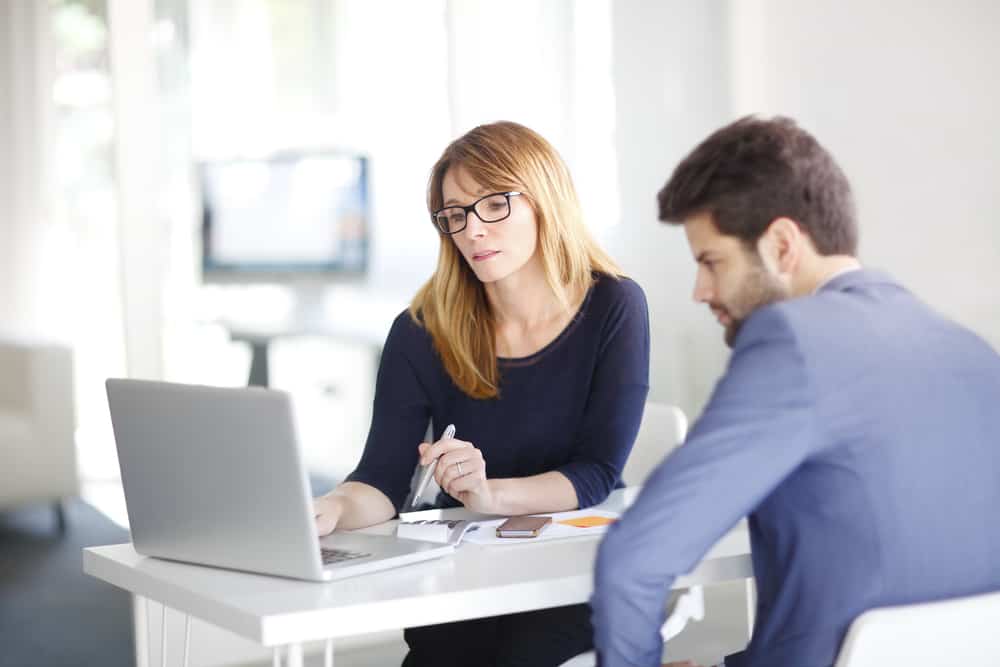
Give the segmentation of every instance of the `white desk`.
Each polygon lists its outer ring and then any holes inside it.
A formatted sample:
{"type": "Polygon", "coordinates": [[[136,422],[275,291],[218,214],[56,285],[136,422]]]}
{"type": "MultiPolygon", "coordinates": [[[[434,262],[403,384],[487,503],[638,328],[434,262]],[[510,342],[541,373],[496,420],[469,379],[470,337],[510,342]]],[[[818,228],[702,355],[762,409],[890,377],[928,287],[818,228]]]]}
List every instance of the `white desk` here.
{"type": "MultiPolygon", "coordinates": [[[[492,547],[462,544],[454,555],[419,564],[331,583],[311,583],[177,563],[140,556],[129,543],[84,549],[83,572],[131,592],[136,599],[149,598],[270,647],[289,646],[289,665],[301,667],[303,642],[587,602],[592,591],[593,566],[599,537],[492,547]]],[[[752,577],[749,542],[744,522],[740,524],[714,546],[694,571],[675,582],[678,589],[752,577]]],[[[634,496],[636,489],[618,490],[600,508],[620,512],[634,496]]],[[[367,530],[391,533],[393,521],[367,530]]]]}

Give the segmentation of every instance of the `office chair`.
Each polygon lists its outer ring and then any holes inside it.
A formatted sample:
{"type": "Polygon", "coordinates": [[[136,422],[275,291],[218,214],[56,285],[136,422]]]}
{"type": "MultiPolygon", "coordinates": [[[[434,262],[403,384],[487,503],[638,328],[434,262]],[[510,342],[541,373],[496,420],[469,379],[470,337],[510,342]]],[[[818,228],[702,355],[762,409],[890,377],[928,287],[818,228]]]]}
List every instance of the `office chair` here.
{"type": "Polygon", "coordinates": [[[887,665],[905,665],[909,667],[938,667],[942,665],[992,665],[1000,659],[1000,592],[933,602],[875,609],[862,613],[852,624],[844,641],[835,667],[883,667],[887,665]]]}

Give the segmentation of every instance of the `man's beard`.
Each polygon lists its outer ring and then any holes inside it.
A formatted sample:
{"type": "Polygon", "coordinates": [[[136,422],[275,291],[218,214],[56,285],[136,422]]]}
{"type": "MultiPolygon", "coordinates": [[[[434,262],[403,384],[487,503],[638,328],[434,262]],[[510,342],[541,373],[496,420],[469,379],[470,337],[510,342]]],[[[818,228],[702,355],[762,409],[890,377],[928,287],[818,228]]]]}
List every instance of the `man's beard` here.
{"type": "Polygon", "coordinates": [[[727,346],[732,347],[736,337],[745,320],[758,308],[787,299],[790,295],[788,290],[776,277],[769,273],[759,258],[757,264],[745,279],[739,291],[731,300],[729,304],[713,304],[715,308],[722,309],[730,318],[730,323],[725,326],[724,339],[727,346]]]}

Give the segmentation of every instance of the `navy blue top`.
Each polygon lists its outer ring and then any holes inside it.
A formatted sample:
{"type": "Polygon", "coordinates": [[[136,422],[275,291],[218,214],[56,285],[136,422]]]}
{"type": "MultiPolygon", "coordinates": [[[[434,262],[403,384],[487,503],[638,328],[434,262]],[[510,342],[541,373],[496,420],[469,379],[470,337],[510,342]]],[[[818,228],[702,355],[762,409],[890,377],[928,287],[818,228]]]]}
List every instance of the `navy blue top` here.
{"type": "MultiPolygon", "coordinates": [[[[471,399],[452,382],[433,346],[429,333],[405,312],[397,317],[386,339],[377,379],[372,422],[362,459],[347,480],[366,483],[384,492],[399,512],[409,493],[411,477],[418,462],[417,446],[424,438],[430,418],[438,439],[449,422],[455,424],[457,438],[471,442],[483,452],[488,478],[516,478],[558,470],[572,482],[581,508],[599,503],[620,483],[621,472],[637,434],[648,389],[649,333],[647,303],[642,289],[632,280],[598,276],[576,315],[555,340],[527,358],[499,358],[500,396],[492,399],[471,399]]],[[[442,493],[439,505],[456,506],[458,501],[442,493]]]]}

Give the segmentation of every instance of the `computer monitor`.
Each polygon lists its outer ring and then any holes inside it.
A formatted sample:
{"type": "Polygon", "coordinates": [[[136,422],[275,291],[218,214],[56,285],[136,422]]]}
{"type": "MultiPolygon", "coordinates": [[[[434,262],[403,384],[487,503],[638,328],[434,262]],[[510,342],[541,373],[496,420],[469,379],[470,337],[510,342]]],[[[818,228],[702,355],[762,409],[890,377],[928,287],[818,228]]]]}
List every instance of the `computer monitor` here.
{"type": "Polygon", "coordinates": [[[300,281],[314,279],[322,282],[363,277],[368,265],[370,206],[368,194],[368,160],[362,155],[337,152],[315,152],[277,155],[260,159],[235,159],[203,162],[198,165],[202,195],[202,267],[204,281],[239,283],[300,281]]]}

